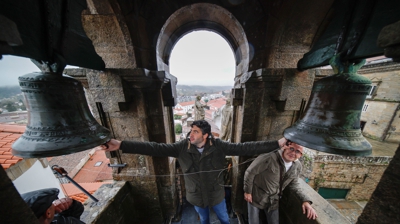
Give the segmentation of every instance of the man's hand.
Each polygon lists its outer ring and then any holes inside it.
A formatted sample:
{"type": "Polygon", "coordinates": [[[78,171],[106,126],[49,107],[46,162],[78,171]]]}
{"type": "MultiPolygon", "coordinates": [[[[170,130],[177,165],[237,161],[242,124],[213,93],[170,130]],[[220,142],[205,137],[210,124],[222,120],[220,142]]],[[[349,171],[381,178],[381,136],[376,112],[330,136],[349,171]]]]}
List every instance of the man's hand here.
{"type": "Polygon", "coordinates": [[[244,193],[244,198],[247,202],[252,203],[252,195],[247,193],[244,193]]]}
{"type": "Polygon", "coordinates": [[[102,150],[109,151],[115,151],[119,149],[121,144],[121,141],[115,139],[111,139],[111,140],[103,145],[101,145],[102,150]]]}
{"type": "Polygon", "coordinates": [[[287,141],[288,140],[284,137],[280,139],[279,138],[278,143],[280,148],[284,147],[287,141]]]}
{"type": "Polygon", "coordinates": [[[314,220],[318,217],[315,210],[312,207],[309,202],[303,202],[302,206],[303,214],[306,214],[307,218],[310,219],[314,219],[314,220]]]}
{"type": "Polygon", "coordinates": [[[55,207],[55,213],[60,213],[66,210],[72,205],[73,201],[71,198],[60,198],[62,199],[58,199],[54,201],[53,200],[53,204],[55,207]]]}

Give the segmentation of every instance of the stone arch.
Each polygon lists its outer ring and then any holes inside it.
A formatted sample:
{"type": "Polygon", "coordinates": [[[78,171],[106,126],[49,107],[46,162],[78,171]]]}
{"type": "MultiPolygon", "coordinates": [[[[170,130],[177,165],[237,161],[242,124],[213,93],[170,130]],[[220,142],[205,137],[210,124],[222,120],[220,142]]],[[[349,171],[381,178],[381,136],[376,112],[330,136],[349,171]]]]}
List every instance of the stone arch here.
{"type": "Polygon", "coordinates": [[[248,70],[250,55],[249,47],[245,33],[243,28],[235,17],[227,10],[217,5],[206,3],[197,3],[180,8],[169,17],[162,28],[157,41],[156,51],[157,53],[157,64],[158,70],[164,70],[169,72],[169,60],[171,52],[176,43],[187,33],[197,30],[206,30],[215,32],[222,36],[228,43],[234,52],[236,68],[235,80],[239,80],[239,77],[248,70]]]}

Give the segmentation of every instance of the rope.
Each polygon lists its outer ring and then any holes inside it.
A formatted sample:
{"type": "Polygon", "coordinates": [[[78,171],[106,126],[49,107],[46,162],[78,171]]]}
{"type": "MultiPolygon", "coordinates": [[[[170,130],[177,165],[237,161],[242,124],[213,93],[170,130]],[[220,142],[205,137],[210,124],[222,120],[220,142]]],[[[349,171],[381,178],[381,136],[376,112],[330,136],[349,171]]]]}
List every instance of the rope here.
{"type": "MultiPolygon", "coordinates": [[[[237,167],[246,163],[253,161],[256,158],[252,158],[234,166],[231,166],[227,168],[214,170],[206,171],[201,171],[189,173],[181,174],[175,174],[175,176],[182,176],[198,174],[202,173],[219,172],[218,178],[222,172],[226,170],[230,169],[234,167],[237,167]]],[[[128,176],[141,177],[170,177],[170,175],[152,175],[148,174],[144,175],[139,174],[137,175],[130,175],[128,176]]],[[[98,172],[88,169],[80,169],[83,170],[90,172],[103,173],[107,173],[105,172],[98,172]]],[[[70,167],[66,166],[66,168],[72,168],[74,167],[70,167]]]]}

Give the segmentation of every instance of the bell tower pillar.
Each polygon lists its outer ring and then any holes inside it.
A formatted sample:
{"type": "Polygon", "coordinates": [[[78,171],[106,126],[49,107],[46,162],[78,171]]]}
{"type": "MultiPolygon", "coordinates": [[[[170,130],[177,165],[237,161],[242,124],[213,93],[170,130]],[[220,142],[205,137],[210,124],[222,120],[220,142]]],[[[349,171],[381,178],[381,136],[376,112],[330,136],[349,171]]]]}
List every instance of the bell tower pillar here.
{"type": "MultiPolygon", "coordinates": [[[[175,103],[176,78],[166,72],[149,71],[145,69],[109,69],[102,71],[79,69],[72,69],[67,73],[84,83],[90,107],[96,119],[104,126],[111,130],[112,137],[119,140],[150,141],[164,143],[170,143],[175,142],[172,108],[175,103]]],[[[128,181],[132,186],[132,193],[134,200],[134,209],[138,215],[136,222],[141,223],[161,223],[168,218],[174,215],[176,206],[175,198],[175,159],[166,157],[161,158],[134,154],[124,154],[119,151],[107,153],[111,166],[121,166],[126,163],[126,167],[112,167],[114,180],[121,181],[128,181]]]]}

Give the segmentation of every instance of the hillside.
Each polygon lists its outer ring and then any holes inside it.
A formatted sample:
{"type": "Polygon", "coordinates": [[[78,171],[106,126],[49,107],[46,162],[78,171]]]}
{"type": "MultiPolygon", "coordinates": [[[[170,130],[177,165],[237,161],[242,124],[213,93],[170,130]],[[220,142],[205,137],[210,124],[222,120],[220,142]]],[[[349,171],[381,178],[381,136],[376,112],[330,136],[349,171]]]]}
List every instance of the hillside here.
{"type": "Polygon", "coordinates": [[[20,86],[6,86],[4,87],[0,87],[0,99],[7,98],[9,98],[16,95],[21,93],[21,91],[20,86]]]}
{"type": "Polygon", "coordinates": [[[178,96],[191,96],[200,94],[204,93],[208,93],[208,94],[212,93],[221,92],[219,91],[229,90],[233,88],[232,86],[209,86],[189,85],[177,85],[177,92],[178,96]]]}
{"type": "MultiPolygon", "coordinates": [[[[207,94],[216,93],[222,91],[228,91],[234,87],[230,86],[209,86],[189,85],[177,85],[177,92],[178,96],[192,96],[202,94],[207,94]]],[[[7,86],[3,87],[0,87],[0,99],[9,98],[16,95],[21,93],[21,90],[19,86],[7,86]]]]}

